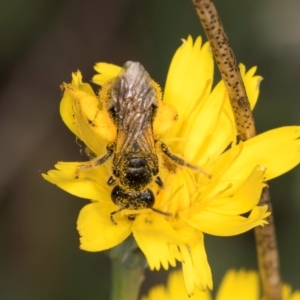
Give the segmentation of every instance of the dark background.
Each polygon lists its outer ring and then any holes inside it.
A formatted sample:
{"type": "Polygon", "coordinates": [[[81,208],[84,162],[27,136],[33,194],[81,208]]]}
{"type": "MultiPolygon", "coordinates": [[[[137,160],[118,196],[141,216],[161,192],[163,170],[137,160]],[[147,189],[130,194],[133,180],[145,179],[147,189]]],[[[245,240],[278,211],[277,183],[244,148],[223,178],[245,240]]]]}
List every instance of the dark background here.
{"type": "MultiPolygon", "coordinates": [[[[79,209],[87,203],[66,193],[42,179],[38,170],[45,172],[59,160],[70,161],[82,159],[74,137],[61,120],[58,110],[61,94],[59,86],[63,81],[69,81],[72,71],[81,70],[87,82],[92,78],[94,62],[103,61],[122,65],[127,60],[139,60],[154,78],[163,86],[169,63],[174,52],[181,43],[180,39],[190,34],[195,37],[203,32],[190,0],[97,0],[1,0],[0,8],[0,177],[0,299],[109,299],[110,261],[103,253],[89,253],[78,250],[78,236],[75,226],[79,209]]],[[[255,111],[256,124],[259,132],[279,126],[299,124],[300,64],[300,2],[296,0],[253,1],[215,0],[238,61],[245,63],[248,68],[257,64],[259,74],[265,78],[261,86],[260,99],[255,111]]],[[[283,280],[300,289],[300,264],[299,260],[300,244],[299,230],[300,222],[300,167],[270,183],[277,228],[283,280]]],[[[224,238],[206,236],[206,248],[213,273],[215,288],[219,283],[220,279],[228,268],[257,268],[253,232],[236,237],[224,238]]],[[[144,292],[152,284],[165,277],[165,273],[149,272],[143,287],[144,292]]]]}

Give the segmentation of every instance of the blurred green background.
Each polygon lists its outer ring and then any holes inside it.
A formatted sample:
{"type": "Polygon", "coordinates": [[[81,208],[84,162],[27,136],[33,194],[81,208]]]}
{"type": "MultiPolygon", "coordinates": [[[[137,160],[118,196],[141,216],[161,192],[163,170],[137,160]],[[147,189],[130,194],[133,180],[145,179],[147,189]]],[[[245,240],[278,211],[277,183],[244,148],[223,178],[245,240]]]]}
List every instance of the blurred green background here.
{"type": "MultiPolygon", "coordinates": [[[[79,210],[87,202],[67,194],[42,179],[38,171],[47,172],[58,160],[67,161],[82,160],[75,138],[61,121],[58,111],[61,94],[59,86],[63,81],[69,81],[71,72],[81,69],[87,82],[92,78],[94,62],[104,61],[122,65],[126,60],[136,60],[141,62],[152,76],[163,86],[169,63],[174,52],[181,43],[180,39],[190,34],[195,37],[203,32],[190,0],[147,0],[143,1],[133,0],[0,0],[0,157],[1,161],[0,186],[0,299],[109,299],[110,262],[104,253],[88,253],[79,250],[76,221],[79,210]]],[[[300,4],[299,0],[250,1],[214,0],[238,60],[248,67],[258,65],[258,73],[265,78],[261,85],[260,99],[255,111],[256,124],[259,132],[276,127],[300,124],[300,20],[299,16],[300,4]]],[[[300,235],[300,167],[286,175],[270,182],[277,230],[283,280],[300,289],[300,235]]],[[[228,268],[257,268],[253,232],[236,237],[222,238],[206,236],[206,247],[213,274],[215,288],[228,268]]],[[[153,284],[165,280],[166,272],[148,272],[142,288],[144,293],[153,284]]]]}

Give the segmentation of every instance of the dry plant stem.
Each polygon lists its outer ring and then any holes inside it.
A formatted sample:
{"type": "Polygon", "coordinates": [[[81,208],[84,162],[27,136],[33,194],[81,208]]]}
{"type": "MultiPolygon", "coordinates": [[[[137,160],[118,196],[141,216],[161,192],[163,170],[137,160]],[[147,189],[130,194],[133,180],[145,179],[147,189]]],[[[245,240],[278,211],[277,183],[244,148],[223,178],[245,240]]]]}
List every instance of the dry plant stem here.
{"type": "Polygon", "coordinates": [[[229,41],[214,6],[210,0],[192,0],[210,44],[213,53],[229,96],[234,113],[237,127],[239,134],[241,140],[246,140],[256,135],[253,117],[250,105],[236,60],[232,50],[229,44],[229,41]]]}
{"type": "MultiPolygon", "coordinates": [[[[229,96],[235,117],[239,138],[244,141],[256,135],[255,126],[250,105],[237,63],[229,42],[228,38],[225,32],[215,7],[210,0],[192,0],[192,1],[208,39],[227,91],[229,96]]],[[[263,228],[259,227],[255,228],[256,243],[260,272],[263,288],[264,295],[266,300],[281,300],[281,286],[278,255],[273,215],[268,218],[269,225],[263,228]]],[[[260,201],[260,205],[268,205],[270,212],[272,208],[269,190],[264,188],[260,201]]]]}
{"type": "MultiPolygon", "coordinates": [[[[282,300],[281,293],[281,282],[279,264],[279,259],[277,247],[275,227],[273,213],[267,219],[269,225],[262,227],[255,227],[255,234],[257,253],[259,260],[259,266],[261,279],[263,283],[264,294],[265,294],[267,300],[271,299],[278,300],[282,300]]],[[[272,211],[272,207],[269,190],[268,188],[264,188],[261,197],[260,201],[260,205],[268,205],[269,211],[272,211]]]]}

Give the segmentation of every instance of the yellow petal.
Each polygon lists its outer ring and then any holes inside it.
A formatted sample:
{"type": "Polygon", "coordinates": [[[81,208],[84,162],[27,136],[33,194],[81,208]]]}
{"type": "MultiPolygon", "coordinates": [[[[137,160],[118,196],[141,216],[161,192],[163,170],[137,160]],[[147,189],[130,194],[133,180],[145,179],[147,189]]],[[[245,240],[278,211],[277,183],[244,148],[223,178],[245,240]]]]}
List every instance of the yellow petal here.
{"type": "Polygon", "coordinates": [[[95,64],[94,68],[99,74],[93,76],[92,81],[97,84],[101,86],[118,75],[122,68],[116,65],[107,63],[100,62],[95,64]]]}
{"type": "Polygon", "coordinates": [[[182,264],[182,269],[185,287],[189,296],[193,295],[197,288],[201,291],[205,291],[208,289],[212,289],[212,277],[210,268],[207,259],[204,244],[203,235],[200,231],[198,242],[191,245],[180,245],[180,250],[183,259],[182,264]],[[195,285],[198,287],[195,289],[195,285]]]}
{"type": "Polygon", "coordinates": [[[160,285],[156,286],[150,290],[147,297],[142,297],[141,300],[212,300],[211,295],[209,291],[204,292],[197,289],[195,289],[194,295],[188,296],[184,283],[183,276],[181,271],[177,270],[178,271],[174,271],[169,275],[167,283],[167,287],[160,285]]]}
{"type": "Polygon", "coordinates": [[[82,198],[89,199],[97,201],[110,201],[110,195],[108,187],[105,183],[107,181],[106,176],[107,177],[105,168],[101,167],[92,169],[85,171],[80,172],[78,179],[75,179],[77,168],[83,163],[70,163],[60,162],[54,166],[58,169],[56,170],[51,170],[46,174],[42,174],[43,178],[52,183],[71,194],[82,198]]]}
{"type": "MultiPolygon", "coordinates": [[[[196,108],[195,112],[192,112],[188,119],[185,126],[185,130],[181,132],[179,137],[184,138],[184,137],[188,138],[186,143],[184,143],[184,151],[183,156],[189,161],[193,162],[197,162],[197,164],[202,165],[207,161],[208,157],[206,156],[207,150],[208,145],[215,142],[215,137],[214,132],[220,118],[224,104],[225,98],[225,91],[223,91],[223,94],[216,94],[215,89],[207,98],[202,101],[201,108],[199,111],[196,108]]],[[[225,149],[227,145],[223,145],[223,150],[225,149]]]]}
{"type": "Polygon", "coordinates": [[[145,255],[147,259],[150,269],[152,270],[154,269],[159,270],[161,264],[167,271],[169,264],[174,267],[176,264],[176,259],[177,255],[174,252],[174,248],[170,250],[169,244],[178,244],[178,239],[175,231],[167,221],[163,217],[156,213],[152,213],[148,214],[144,214],[138,215],[133,223],[132,230],[134,236],[140,248],[145,255]]]}
{"type": "Polygon", "coordinates": [[[259,94],[260,89],[259,91],[260,84],[263,79],[263,77],[255,74],[257,67],[255,66],[250,69],[246,72],[246,68],[244,64],[239,64],[239,66],[242,77],[246,90],[247,95],[250,103],[251,109],[253,110],[256,104],[259,94]]]}
{"type": "Polygon", "coordinates": [[[207,288],[211,290],[212,290],[213,286],[212,275],[210,267],[208,262],[204,244],[204,235],[200,232],[198,232],[198,242],[194,245],[191,246],[190,251],[194,266],[194,280],[196,285],[200,290],[204,290],[204,292],[207,288]]]}
{"type": "Polygon", "coordinates": [[[229,190],[231,194],[226,196],[227,192],[226,190],[222,195],[222,197],[210,200],[207,200],[206,209],[219,213],[225,213],[231,215],[237,215],[249,212],[252,208],[258,204],[261,194],[262,188],[266,185],[262,182],[264,182],[264,178],[265,168],[260,166],[256,167],[240,188],[233,193],[231,188],[229,190]]]}
{"type": "Polygon", "coordinates": [[[105,250],[113,247],[119,244],[123,241],[130,235],[131,231],[131,222],[125,218],[120,215],[122,214],[116,214],[114,218],[117,224],[112,223],[110,217],[110,213],[117,209],[115,205],[105,206],[101,203],[92,203],[85,206],[80,212],[77,223],[77,228],[81,237],[80,238],[80,248],[84,250],[93,252],[105,250]]]}
{"type": "Polygon", "coordinates": [[[167,212],[172,215],[176,215],[178,211],[183,210],[190,206],[191,199],[190,195],[194,193],[196,189],[196,182],[194,177],[191,171],[186,168],[177,167],[180,168],[177,173],[172,173],[166,170],[162,170],[161,174],[164,184],[164,189],[160,190],[155,202],[155,208],[167,212]]]}
{"type": "Polygon", "coordinates": [[[179,119],[177,123],[171,131],[177,131],[192,111],[196,102],[199,98],[208,82],[209,82],[209,86],[206,90],[207,95],[210,91],[213,75],[213,65],[212,54],[208,43],[204,44],[201,49],[201,39],[199,36],[193,45],[192,38],[189,36],[177,50],[172,60],[169,70],[165,87],[163,102],[173,105],[177,110],[179,115],[179,119]]]}
{"type": "Polygon", "coordinates": [[[259,281],[257,273],[253,271],[249,271],[241,270],[240,271],[230,270],[226,274],[219,288],[216,296],[216,300],[228,300],[226,299],[235,300],[259,300],[259,281]]]}
{"type": "Polygon", "coordinates": [[[75,112],[77,120],[77,126],[80,128],[82,122],[89,126],[89,130],[98,135],[94,138],[104,139],[109,142],[113,142],[116,138],[116,127],[108,113],[106,109],[99,109],[99,107],[104,105],[101,103],[99,103],[99,99],[95,96],[92,96],[84,92],[73,89],[71,92],[76,100],[76,108],[75,112]]]}
{"type": "Polygon", "coordinates": [[[201,231],[212,235],[223,236],[230,236],[240,234],[245,232],[257,226],[262,226],[267,223],[264,219],[271,213],[267,212],[267,206],[259,207],[255,206],[252,211],[248,218],[237,215],[232,215],[216,213],[208,210],[199,209],[199,211],[195,211],[189,218],[185,220],[187,224],[201,231]]]}
{"type": "Polygon", "coordinates": [[[95,95],[91,95],[69,84],[64,84],[64,88],[71,94],[74,99],[73,113],[75,117],[76,125],[78,129],[80,138],[92,151],[98,155],[103,155],[105,152],[105,148],[108,142],[114,141],[116,137],[116,128],[112,121],[109,117],[107,111],[99,109],[100,103],[98,99],[95,95]]]}
{"type": "Polygon", "coordinates": [[[185,287],[184,284],[182,272],[177,271],[171,273],[168,279],[167,285],[169,294],[169,299],[178,299],[188,300],[189,298],[185,287]]]}
{"type": "Polygon", "coordinates": [[[186,245],[181,245],[180,247],[180,251],[182,255],[183,260],[182,263],[182,267],[184,282],[186,289],[188,295],[191,296],[194,292],[195,287],[194,276],[194,268],[191,256],[189,251],[186,245]]]}
{"type": "Polygon", "coordinates": [[[168,286],[168,294],[169,294],[167,299],[172,300],[211,300],[211,296],[209,291],[204,292],[197,289],[195,289],[194,294],[190,296],[188,296],[184,283],[183,275],[181,271],[176,271],[171,273],[168,279],[167,288],[168,286]]]}
{"type": "Polygon", "coordinates": [[[154,135],[159,137],[164,133],[174,126],[178,118],[178,114],[176,109],[171,105],[160,101],[160,102],[153,124],[153,131],[154,135]]]}
{"type": "MultiPolygon", "coordinates": [[[[229,178],[234,181],[237,180],[244,180],[246,176],[250,173],[254,166],[261,165],[266,168],[265,176],[267,180],[277,177],[290,170],[300,163],[300,126],[288,126],[271,130],[256,136],[245,142],[243,149],[240,155],[231,166],[223,175],[224,178],[229,178]]],[[[226,159],[227,153],[224,154],[224,159],[226,159]]]]}
{"type": "Polygon", "coordinates": [[[180,250],[183,259],[182,264],[184,281],[188,295],[192,295],[194,292],[195,284],[199,290],[204,291],[208,288],[212,290],[212,277],[210,268],[208,263],[204,245],[204,238],[202,233],[194,229],[189,226],[184,226],[189,229],[189,231],[185,230],[184,231],[180,230],[178,231],[179,235],[183,241],[183,244],[180,245],[180,250]],[[183,234],[187,235],[183,238],[181,237],[183,234]]]}
{"type": "Polygon", "coordinates": [[[292,287],[290,285],[284,284],[282,287],[282,299],[285,300],[300,300],[300,292],[299,290],[294,292],[292,292],[292,287]]]}
{"type": "Polygon", "coordinates": [[[144,296],[140,299],[143,300],[169,300],[173,299],[169,297],[168,292],[164,286],[163,285],[159,285],[154,287],[152,287],[147,296],[144,296]]]}
{"type": "MultiPolygon", "coordinates": [[[[207,199],[209,200],[217,197],[222,194],[228,189],[232,190],[236,190],[244,181],[233,181],[229,178],[223,176],[226,171],[230,168],[233,163],[239,156],[243,149],[243,144],[241,143],[234,147],[229,149],[226,153],[227,153],[226,157],[223,155],[219,156],[217,160],[210,161],[207,165],[207,172],[213,175],[203,190],[201,194],[201,199],[207,199]]],[[[201,185],[201,182],[197,183],[201,185]]]]}
{"type": "MultiPolygon", "coordinates": [[[[62,101],[61,99],[60,106],[60,113],[62,118],[64,122],[67,126],[74,134],[80,138],[80,134],[76,125],[74,115],[74,110],[75,100],[73,96],[67,91],[64,91],[62,101]]],[[[72,86],[81,90],[92,96],[96,96],[95,95],[90,85],[82,82],[82,76],[80,71],[76,71],[78,72],[72,73],[72,86]]]]}
{"type": "MultiPolygon", "coordinates": [[[[209,101],[216,103],[221,106],[221,100],[224,101],[224,105],[222,114],[217,118],[217,122],[215,127],[211,127],[215,130],[209,133],[211,137],[211,142],[206,144],[205,151],[202,155],[202,157],[208,157],[213,159],[221,154],[225,149],[235,138],[237,134],[236,130],[235,121],[233,113],[229,99],[223,81],[220,81],[209,96],[209,101]]],[[[242,77],[250,103],[252,109],[254,107],[258,97],[259,93],[259,85],[262,79],[262,76],[254,76],[255,70],[256,72],[256,67],[251,68],[247,73],[244,65],[240,64],[240,68],[242,77]]],[[[201,160],[198,164],[202,165],[201,160]]],[[[201,159],[201,156],[198,158],[201,159]]]]}
{"type": "Polygon", "coordinates": [[[204,291],[208,288],[212,290],[212,277],[210,267],[208,263],[204,245],[204,238],[203,233],[193,229],[195,237],[197,238],[197,242],[186,243],[180,246],[180,250],[182,254],[183,260],[182,264],[185,284],[189,295],[191,295],[194,291],[195,284],[199,290],[204,291]]]}

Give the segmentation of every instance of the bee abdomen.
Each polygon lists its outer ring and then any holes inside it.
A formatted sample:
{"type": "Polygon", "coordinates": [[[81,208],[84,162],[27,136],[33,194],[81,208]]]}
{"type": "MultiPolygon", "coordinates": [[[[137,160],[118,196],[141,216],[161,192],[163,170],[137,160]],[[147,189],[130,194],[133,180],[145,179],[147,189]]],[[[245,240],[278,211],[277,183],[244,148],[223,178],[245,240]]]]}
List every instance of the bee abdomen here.
{"type": "Polygon", "coordinates": [[[131,189],[135,189],[138,190],[142,189],[152,181],[152,174],[147,162],[146,159],[142,158],[131,158],[133,159],[129,159],[127,167],[124,171],[125,171],[123,176],[121,178],[122,184],[131,188],[131,189]]]}

